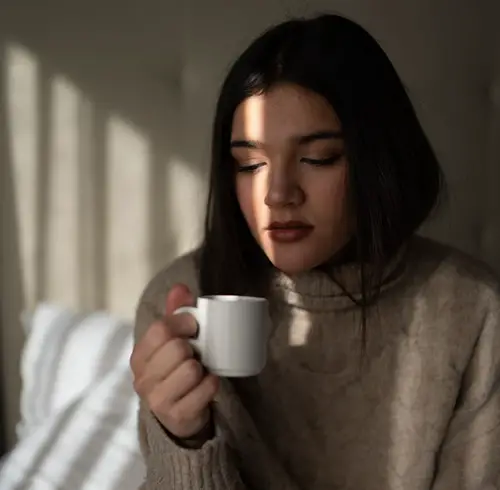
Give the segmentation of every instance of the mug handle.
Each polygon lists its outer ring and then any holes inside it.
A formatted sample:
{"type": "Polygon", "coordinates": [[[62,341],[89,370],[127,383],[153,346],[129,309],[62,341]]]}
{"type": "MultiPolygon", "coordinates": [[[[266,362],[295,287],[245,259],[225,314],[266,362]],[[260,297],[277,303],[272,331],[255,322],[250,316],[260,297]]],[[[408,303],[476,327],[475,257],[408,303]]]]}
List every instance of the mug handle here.
{"type": "Polygon", "coordinates": [[[199,311],[197,307],[187,306],[183,306],[174,311],[174,315],[180,314],[184,314],[186,313],[192,315],[195,319],[198,327],[197,338],[188,338],[189,343],[197,350],[200,355],[202,355],[202,344],[201,340],[202,336],[201,329],[202,328],[199,315],[199,311]]]}

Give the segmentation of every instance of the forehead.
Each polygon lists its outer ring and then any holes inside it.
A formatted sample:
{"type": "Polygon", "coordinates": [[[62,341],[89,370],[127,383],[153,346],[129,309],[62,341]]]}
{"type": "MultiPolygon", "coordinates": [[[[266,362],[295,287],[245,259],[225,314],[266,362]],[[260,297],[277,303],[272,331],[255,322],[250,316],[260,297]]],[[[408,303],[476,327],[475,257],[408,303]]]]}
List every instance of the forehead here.
{"type": "Polygon", "coordinates": [[[263,141],[286,139],[320,130],[341,131],[341,125],[337,115],[326,99],[316,93],[295,85],[288,84],[286,85],[278,85],[265,94],[255,95],[244,100],[237,108],[233,117],[232,138],[263,141]]]}

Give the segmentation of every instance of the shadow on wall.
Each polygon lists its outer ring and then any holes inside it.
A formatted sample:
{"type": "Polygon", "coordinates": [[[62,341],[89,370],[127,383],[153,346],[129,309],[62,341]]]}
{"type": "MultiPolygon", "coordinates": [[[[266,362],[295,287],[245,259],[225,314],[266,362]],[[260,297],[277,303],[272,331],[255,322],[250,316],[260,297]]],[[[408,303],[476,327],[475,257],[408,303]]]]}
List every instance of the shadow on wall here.
{"type": "MultiPolygon", "coordinates": [[[[88,308],[105,308],[128,316],[134,309],[122,302],[136,300],[145,282],[163,263],[179,253],[182,239],[175,228],[181,219],[193,219],[198,202],[189,202],[184,211],[179,209],[181,195],[189,196],[197,186],[198,174],[179,154],[176,120],[178,100],[165,92],[148,127],[133,121],[134,112],[117,100],[100,100],[101,94],[87,92],[59,67],[53,70],[54,61],[46,61],[25,45],[9,39],[3,45],[5,80],[4,131],[11,148],[9,171],[13,187],[14,201],[11,211],[17,217],[26,304],[32,305],[42,300],[53,300],[74,306],[88,308]]],[[[136,106],[140,87],[130,87],[120,96],[125,100],[133,99],[136,106]]],[[[118,80],[107,80],[122,86],[115,90],[114,99],[131,79],[124,74],[118,80]]],[[[117,73],[112,69],[107,75],[115,79],[117,73]]]]}
{"type": "MultiPolygon", "coordinates": [[[[144,43],[156,46],[155,57],[161,49],[168,53],[168,45],[160,44],[141,29],[137,34],[144,42],[133,52],[134,34],[118,21],[109,29],[109,18],[83,18],[61,10],[61,17],[45,24],[34,10],[43,8],[32,2],[28,17],[23,18],[23,6],[12,3],[2,14],[0,21],[0,152],[1,163],[0,360],[2,373],[0,395],[8,398],[1,401],[0,427],[7,430],[8,446],[15,440],[14,423],[18,416],[19,392],[19,354],[23,340],[20,312],[42,301],[51,301],[79,309],[91,310],[103,308],[123,317],[132,317],[141,291],[150,277],[162,266],[183,251],[195,246],[200,236],[204,196],[203,165],[193,166],[203,152],[200,135],[191,131],[187,145],[182,139],[181,107],[183,103],[179,80],[166,76],[152,77],[140,54],[145,56],[151,51],[144,43]]],[[[159,60],[169,74],[176,62],[174,48],[168,61],[159,60]]],[[[138,28],[140,21],[130,11],[126,19],[138,28]]]]}

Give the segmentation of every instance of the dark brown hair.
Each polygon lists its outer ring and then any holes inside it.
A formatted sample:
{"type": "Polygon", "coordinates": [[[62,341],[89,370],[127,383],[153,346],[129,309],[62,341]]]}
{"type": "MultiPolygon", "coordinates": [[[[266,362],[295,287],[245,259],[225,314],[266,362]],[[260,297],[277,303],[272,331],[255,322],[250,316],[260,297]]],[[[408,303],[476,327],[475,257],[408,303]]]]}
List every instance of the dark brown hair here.
{"type": "Polygon", "coordinates": [[[360,306],[369,304],[369,293],[387,262],[424,221],[435,206],[443,184],[443,177],[438,162],[401,81],[387,56],[373,37],[357,24],[338,15],[322,15],[314,18],[290,20],[268,30],[251,44],[235,62],[224,81],[218,101],[213,126],[211,175],[204,240],[200,257],[200,286],[204,294],[228,293],[241,294],[259,292],[265,285],[270,263],[251,234],[239,207],[235,191],[234,163],[230,151],[230,143],[233,115],[238,105],[247,97],[265,92],[279,82],[294,83],[320,94],[332,105],[342,124],[350,175],[352,198],[356,220],[354,243],[355,258],[362,266],[363,297],[360,306]],[[379,271],[371,276],[365,271],[364,264],[371,264],[370,271],[379,271]]]}

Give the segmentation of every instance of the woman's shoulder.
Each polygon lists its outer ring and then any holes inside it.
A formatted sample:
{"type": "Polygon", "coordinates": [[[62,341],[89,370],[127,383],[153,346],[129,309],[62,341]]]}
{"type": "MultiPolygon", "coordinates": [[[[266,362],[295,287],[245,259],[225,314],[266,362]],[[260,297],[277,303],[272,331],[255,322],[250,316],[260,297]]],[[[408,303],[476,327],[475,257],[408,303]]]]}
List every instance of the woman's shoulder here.
{"type": "Polygon", "coordinates": [[[183,284],[187,286],[195,297],[199,295],[198,264],[199,248],[178,257],[160,270],[147,284],[140,298],[136,313],[136,335],[140,336],[150,323],[156,319],[164,316],[166,304],[166,296],[173,285],[178,284],[183,284]]]}
{"type": "Polygon", "coordinates": [[[155,303],[167,293],[174,284],[185,284],[190,289],[194,296],[198,296],[198,258],[199,250],[197,249],[180,256],[162,268],[148,283],[142,295],[141,302],[155,303]]]}
{"type": "Polygon", "coordinates": [[[436,293],[445,294],[446,291],[456,296],[474,296],[481,295],[483,299],[489,297],[500,303],[500,281],[499,274],[490,266],[483,261],[454,247],[431,239],[418,236],[413,239],[409,247],[409,259],[412,263],[416,276],[423,277],[424,281],[429,287],[436,288],[436,293]]]}
{"type": "Polygon", "coordinates": [[[444,351],[455,352],[457,365],[465,366],[462,361],[468,357],[474,346],[479,345],[479,337],[495,339],[495,345],[500,346],[500,282],[497,273],[483,261],[453,247],[425,238],[418,238],[410,244],[409,251],[410,262],[408,266],[412,273],[407,275],[409,282],[402,292],[414,307],[413,311],[415,315],[419,315],[426,326],[433,342],[438,342],[444,351]]]}

